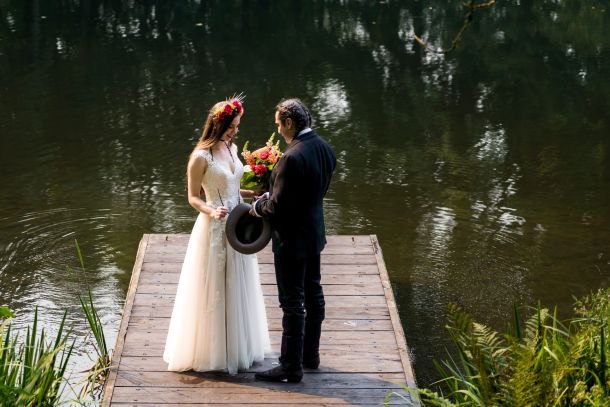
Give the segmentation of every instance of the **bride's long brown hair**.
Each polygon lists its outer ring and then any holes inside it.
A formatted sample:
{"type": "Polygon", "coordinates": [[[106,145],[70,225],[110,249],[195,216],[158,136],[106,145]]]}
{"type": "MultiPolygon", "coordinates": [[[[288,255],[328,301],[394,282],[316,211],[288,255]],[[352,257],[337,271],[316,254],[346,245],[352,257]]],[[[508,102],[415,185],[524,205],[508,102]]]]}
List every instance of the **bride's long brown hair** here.
{"type": "Polygon", "coordinates": [[[237,98],[232,98],[227,100],[215,103],[209,111],[203,128],[201,137],[189,156],[189,162],[195,150],[210,149],[220,140],[231,124],[235,117],[243,114],[243,108],[240,101],[241,110],[237,109],[233,110],[231,114],[227,114],[222,117],[215,117],[216,113],[222,108],[237,98]]]}

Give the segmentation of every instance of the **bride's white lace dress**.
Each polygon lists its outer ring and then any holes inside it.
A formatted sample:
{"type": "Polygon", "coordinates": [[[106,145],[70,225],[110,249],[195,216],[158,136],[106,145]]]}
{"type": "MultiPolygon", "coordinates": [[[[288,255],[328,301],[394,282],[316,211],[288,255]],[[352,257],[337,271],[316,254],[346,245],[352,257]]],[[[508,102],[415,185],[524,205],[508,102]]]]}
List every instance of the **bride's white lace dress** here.
{"type": "MultiPolygon", "coordinates": [[[[234,375],[239,370],[249,368],[254,361],[262,361],[266,353],[271,351],[264,302],[260,284],[258,264],[255,255],[245,255],[235,251],[227,242],[225,232],[226,217],[222,220],[216,220],[205,214],[199,214],[192,230],[180,276],[163,357],[170,371],[183,371],[188,370],[203,371],[222,370],[234,375]]],[[[223,205],[231,210],[240,202],[239,185],[244,170],[241,161],[237,157],[237,148],[233,144],[232,153],[235,159],[235,172],[231,171],[227,163],[214,159],[208,149],[194,152],[207,160],[208,165],[202,182],[208,204],[214,206],[223,205]]]]}

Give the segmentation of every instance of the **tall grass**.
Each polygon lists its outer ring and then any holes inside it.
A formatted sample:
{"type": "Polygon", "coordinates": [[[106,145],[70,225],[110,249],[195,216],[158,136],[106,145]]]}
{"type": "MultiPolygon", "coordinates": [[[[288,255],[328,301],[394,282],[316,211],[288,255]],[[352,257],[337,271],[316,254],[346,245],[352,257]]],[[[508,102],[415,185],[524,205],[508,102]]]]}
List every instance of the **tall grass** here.
{"type": "Polygon", "coordinates": [[[87,276],[83,258],[78,241],[75,240],[75,245],[84,281],[85,281],[87,294],[83,295],[79,294],[78,298],[94,339],[94,348],[97,355],[93,366],[89,369],[86,380],[80,391],[79,397],[83,398],[88,395],[95,399],[99,398],[103,389],[103,385],[108,375],[111,359],[104,332],[102,323],[94,303],[90,285],[87,276]]]}
{"type": "MultiPolygon", "coordinates": [[[[531,316],[525,321],[521,320],[517,307],[514,308],[512,325],[507,333],[501,334],[484,325],[474,322],[466,312],[454,304],[449,307],[448,333],[455,348],[456,356],[435,364],[442,378],[439,383],[447,390],[447,394],[440,394],[430,389],[419,389],[415,395],[423,406],[610,406],[610,383],[608,369],[610,305],[610,289],[601,289],[575,303],[576,317],[566,325],[560,322],[556,314],[538,305],[531,316]]],[[[386,398],[386,404],[393,397],[401,398],[409,405],[405,396],[393,391],[386,398]]]]}
{"type": "MultiPolygon", "coordinates": [[[[44,328],[38,332],[38,309],[35,310],[33,324],[27,327],[24,343],[20,345],[19,334],[13,334],[10,319],[15,316],[8,307],[0,306],[0,406],[54,406],[65,403],[64,398],[69,383],[66,371],[76,340],[71,338],[72,330],[65,327],[67,312],[65,312],[59,325],[57,335],[53,341],[48,342],[44,328]]],[[[78,294],[79,301],[93,337],[96,356],[93,367],[89,369],[77,399],[71,402],[83,403],[81,400],[98,400],[102,390],[102,386],[109,372],[110,355],[101,320],[95,305],[87,277],[82,254],[78,242],[74,241],[86,287],[86,295],[78,294]]]]}
{"type": "MultiPolygon", "coordinates": [[[[48,343],[44,328],[38,333],[38,309],[35,309],[33,325],[27,327],[25,342],[18,346],[19,335],[11,332],[10,320],[3,320],[0,326],[0,406],[53,406],[58,405],[66,383],[64,379],[68,362],[74,346],[74,341],[68,346],[70,330],[65,328],[66,312],[62,319],[55,340],[48,343]]],[[[7,317],[11,317],[13,313],[3,312],[7,317]]]]}

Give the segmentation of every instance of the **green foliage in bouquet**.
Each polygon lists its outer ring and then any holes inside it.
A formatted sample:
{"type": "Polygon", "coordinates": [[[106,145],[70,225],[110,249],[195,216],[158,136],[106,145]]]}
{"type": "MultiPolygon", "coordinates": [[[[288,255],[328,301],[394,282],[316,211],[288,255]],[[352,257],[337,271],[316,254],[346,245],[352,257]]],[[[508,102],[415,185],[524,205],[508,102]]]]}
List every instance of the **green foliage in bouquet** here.
{"type": "Polygon", "coordinates": [[[274,166],[282,155],[279,145],[279,140],[274,143],[275,133],[273,133],[268,140],[266,145],[253,151],[249,151],[249,141],[244,144],[242,155],[246,163],[244,167],[244,174],[241,180],[241,188],[246,189],[259,191],[268,189],[269,178],[274,166]]]}

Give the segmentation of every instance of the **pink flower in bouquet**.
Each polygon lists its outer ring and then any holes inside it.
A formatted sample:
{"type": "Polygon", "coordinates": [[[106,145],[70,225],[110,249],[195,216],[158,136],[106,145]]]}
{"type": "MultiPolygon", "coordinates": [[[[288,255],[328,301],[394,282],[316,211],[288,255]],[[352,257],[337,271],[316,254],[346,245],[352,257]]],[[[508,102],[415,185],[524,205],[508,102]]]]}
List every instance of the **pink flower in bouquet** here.
{"type": "Polygon", "coordinates": [[[254,172],[258,175],[264,175],[267,171],[267,167],[263,164],[259,164],[254,167],[254,172]]]}
{"type": "Polygon", "coordinates": [[[252,153],[253,156],[261,160],[265,160],[267,159],[269,154],[269,150],[268,147],[263,147],[256,150],[252,153]]]}

